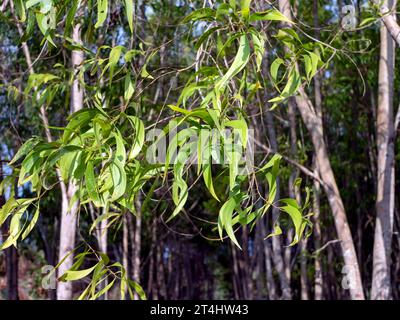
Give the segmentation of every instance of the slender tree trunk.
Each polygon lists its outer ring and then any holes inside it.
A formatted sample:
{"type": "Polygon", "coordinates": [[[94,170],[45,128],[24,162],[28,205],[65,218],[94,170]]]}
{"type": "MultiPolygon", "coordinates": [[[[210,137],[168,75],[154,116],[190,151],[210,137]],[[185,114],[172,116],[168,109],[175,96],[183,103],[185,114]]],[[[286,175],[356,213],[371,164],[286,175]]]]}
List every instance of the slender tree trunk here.
{"type": "MultiPolygon", "coordinates": [[[[77,186],[71,181],[68,186],[67,195],[63,194],[62,201],[62,206],[60,231],[59,260],[63,259],[70,251],[74,249],[75,243],[76,228],[79,205],[77,202],[72,205],[70,211],[68,211],[69,202],[77,190],[77,186]]],[[[74,73],[74,78],[71,90],[70,112],[73,113],[83,108],[83,91],[80,85],[77,72],[84,59],[84,55],[82,50],[73,50],[71,59],[72,63],[72,69],[74,73]]],[[[68,300],[72,299],[72,282],[58,282],[57,287],[57,300],[68,300]]],[[[66,272],[73,265],[73,255],[71,254],[60,266],[58,270],[58,275],[60,276],[66,272]]],[[[72,36],[73,41],[81,44],[81,39],[80,35],[81,31],[81,24],[77,24],[73,27],[72,36]]]]}
{"type": "MultiPolygon", "coordinates": [[[[157,300],[157,296],[156,289],[154,285],[154,266],[155,254],[151,248],[150,253],[150,259],[148,275],[148,282],[147,287],[148,295],[152,297],[153,300],[157,300]]],[[[158,220],[154,219],[151,228],[151,244],[152,248],[155,248],[157,239],[156,240],[157,226],[157,221],[158,220]]]]}
{"type": "MultiPolygon", "coordinates": [[[[5,252],[5,259],[6,267],[5,265],[7,283],[6,287],[7,299],[10,300],[19,300],[18,289],[18,268],[19,262],[17,249],[13,245],[4,250],[5,252]]],[[[8,222],[5,222],[2,226],[1,230],[2,238],[5,238],[9,230],[8,222]]],[[[0,196],[0,208],[2,208],[5,203],[5,198],[2,193],[0,196]]],[[[3,180],[2,162],[0,158],[0,184],[3,180]]]]}
{"type": "MultiPolygon", "coordinates": [[[[381,24],[380,33],[381,42],[380,47],[379,74],[379,87],[377,117],[377,145],[378,151],[377,174],[377,192],[376,203],[377,217],[375,227],[374,245],[373,254],[373,271],[372,280],[371,299],[380,299],[384,300],[391,299],[391,283],[390,279],[391,267],[391,249],[393,229],[394,199],[394,130],[393,105],[394,57],[395,57],[394,48],[395,44],[386,27],[381,24]]],[[[385,6],[394,7],[394,1],[387,0],[383,2],[385,6]]]]}
{"type": "Polygon", "coordinates": [[[234,292],[234,300],[243,299],[243,296],[241,292],[240,279],[238,261],[235,245],[234,244],[230,242],[231,251],[232,255],[232,259],[233,269],[232,280],[234,292]]]}
{"type": "Polygon", "coordinates": [[[122,249],[122,256],[123,266],[125,270],[126,276],[129,277],[129,262],[128,258],[129,254],[129,235],[128,222],[127,215],[130,214],[129,212],[124,215],[123,220],[123,230],[122,249]]]}
{"type": "Polygon", "coordinates": [[[299,96],[296,96],[296,101],[303,120],[310,134],[315,151],[317,164],[319,169],[321,178],[324,183],[324,189],[330,205],[339,239],[341,240],[341,244],[344,261],[346,266],[349,271],[346,276],[350,284],[349,288],[352,299],[364,299],[364,295],[362,285],[361,276],[354,245],[347,219],[346,213],[344,207],[329,159],[327,149],[324,141],[322,125],[322,120],[317,117],[307,96],[302,87],[299,96]]]}
{"type": "MultiPolygon", "coordinates": [[[[313,209],[314,217],[313,215],[314,223],[314,240],[315,250],[318,251],[321,246],[321,236],[320,213],[320,185],[318,181],[314,179],[313,191],[313,209]]],[[[320,253],[317,253],[315,257],[314,268],[315,266],[314,287],[314,300],[323,300],[323,286],[322,267],[320,253]]],[[[318,175],[318,170],[316,167],[314,171],[318,175]]]]}
{"type": "MultiPolygon", "coordinates": [[[[314,199],[313,197],[314,240],[314,246],[316,251],[320,249],[321,243],[320,209],[320,183],[314,179],[313,183],[314,199]]],[[[323,287],[322,270],[320,254],[318,253],[315,257],[314,265],[315,269],[314,284],[314,300],[322,300],[323,294],[323,287]]],[[[321,72],[317,72],[314,77],[314,94],[315,112],[318,118],[323,119],[322,112],[321,76],[321,72]]],[[[320,29],[318,9],[319,0],[313,0],[313,19],[316,39],[320,39],[320,29]]],[[[313,160],[314,166],[314,172],[318,177],[318,168],[315,159],[313,160]]]]}
{"type": "MultiPolygon", "coordinates": [[[[132,258],[131,262],[132,268],[132,277],[135,282],[140,283],[140,278],[141,262],[140,258],[141,254],[141,232],[142,220],[141,203],[141,199],[139,195],[136,201],[136,205],[135,226],[134,230],[133,238],[131,242],[132,248],[132,258]]],[[[135,293],[135,300],[140,299],[135,293]]],[[[129,220],[131,225],[132,220],[131,215],[129,220]]]]}
{"type": "Polygon", "coordinates": [[[379,5],[380,11],[381,16],[382,14],[382,20],[385,25],[387,30],[391,36],[394,41],[400,46],[400,27],[396,21],[396,1],[390,0],[383,0],[385,1],[379,0],[374,0],[375,4],[379,5]],[[392,11],[393,9],[392,14],[388,14],[392,11]]]}
{"type": "MultiPolygon", "coordinates": [[[[268,295],[270,300],[276,300],[277,297],[276,290],[275,282],[272,271],[271,250],[270,244],[266,241],[263,247],[264,253],[264,257],[266,273],[266,280],[268,292],[268,295]]],[[[260,220],[260,223],[263,223],[262,228],[264,236],[266,234],[264,222],[260,220]]]]}
{"type": "MultiPolygon", "coordinates": [[[[100,227],[99,243],[100,251],[107,255],[108,245],[107,237],[108,235],[108,230],[107,226],[108,222],[108,219],[101,220],[100,227]]],[[[101,284],[100,288],[102,289],[107,286],[108,282],[108,281],[107,277],[101,284]]],[[[100,297],[101,300],[108,300],[108,296],[109,292],[107,291],[106,290],[105,294],[100,297]]],[[[102,209],[103,213],[105,213],[105,209],[102,209]]]]}

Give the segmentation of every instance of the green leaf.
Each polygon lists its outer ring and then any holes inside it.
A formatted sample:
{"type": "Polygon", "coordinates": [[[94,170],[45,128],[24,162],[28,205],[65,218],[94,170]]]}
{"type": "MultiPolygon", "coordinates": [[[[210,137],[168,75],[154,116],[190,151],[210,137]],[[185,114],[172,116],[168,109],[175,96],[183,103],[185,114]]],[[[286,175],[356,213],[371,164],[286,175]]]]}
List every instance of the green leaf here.
{"type": "Polygon", "coordinates": [[[304,62],[306,74],[307,80],[310,80],[312,71],[312,64],[311,59],[309,55],[303,55],[304,62]]]}
{"type": "Polygon", "coordinates": [[[126,159],[126,152],[124,144],[124,141],[121,134],[119,130],[117,130],[113,133],[114,139],[115,137],[116,144],[115,161],[118,161],[122,166],[125,165],[126,159]]]}
{"type": "Polygon", "coordinates": [[[122,46],[116,46],[111,49],[109,57],[109,61],[107,66],[109,67],[109,80],[110,86],[112,81],[112,80],[114,73],[115,66],[117,65],[119,60],[121,56],[122,51],[124,47],[122,46]]]}
{"type": "Polygon", "coordinates": [[[372,22],[374,22],[378,19],[375,17],[368,17],[364,19],[363,19],[359,25],[359,27],[365,26],[366,25],[372,22]]]}
{"type": "Polygon", "coordinates": [[[203,8],[196,10],[191,13],[185,17],[182,21],[182,23],[194,22],[198,20],[214,20],[216,13],[216,11],[210,8],[203,8]]]}
{"type": "Polygon", "coordinates": [[[101,290],[95,294],[95,295],[90,298],[90,300],[94,300],[100,297],[106,293],[106,292],[110,290],[110,289],[114,284],[116,280],[116,278],[115,278],[101,290]]]}
{"type": "Polygon", "coordinates": [[[276,195],[277,191],[277,185],[276,181],[279,169],[280,159],[281,159],[278,155],[278,157],[271,159],[272,160],[264,166],[264,167],[268,166],[270,162],[274,159],[271,171],[266,174],[266,178],[268,183],[269,190],[268,201],[267,205],[264,209],[263,212],[264,214],[269,207],[275,200],[276,195]]]}
{"type": "Polygon", "coordinates": [[[282,58],[278,58],[274,60],[270,67],[270,72],[271,76],[275,83],[277,80],[279,68],[283,63],[284,65],[284,60],[280,59],[282,58]]]}
{"type": "Polygon", "coordinates": [[[132,147],[129,152],[128,157],[129,161],[133,160],[140,152],[144,144],[145,136],[145,130],[144,125],[142,120],[137,117],[133,116],[127,116],[128,119],[132,126],[135,130],[135,134],[133,143],[132,147]]]}
{"type": "Polygon", "coordinates": [[[309,72],[308,74],[307,72],[308,79],[311,79],[315,75],[318,70],[318,64],[320,60],[320,57],[316,54],[315,53],[310,51],[308,54],[310,58],[311,66],[309,72]]]}
{"type": "Polygon", "coordinates": [[[234,76],[242,70],[247,64],[249,60],[250,54],[250,47],[249,42],[246,35],[242,35],[240,38],[240,42],[238,51],[232,64],[225,75],[219,80],[215,86],[216,90],[218,91],[224,88],[228,81],[234,76]]]}
{"type": "Polygon", "coordinates": [[[279,225],[276,224],[274,227],[274,231],[265,237],[264,240],[265,240],[271,237],[280,235],[282,234],[282,230],[279,225]]]}
{"type": "Polygon", "coordinates": [[[85,179],[87,191],[91,201],[98,207],[102,205],[101,197],[98,190],[95,176],[94,171],[93,161],[89,160],[85,171],[85,179]]]}
{"type": "Polygon", "coordinates": [[[246,148],[248,140],[248,127],[246,121],[243,119],[239,119],[237,120],[233,120],[225,122],[225,126],[231,127],[236,130],[237,130],[240,136],[241,140],[240,142],[242,147],[245,148],[246,148]]]}
{"type": "Polygon", "coordinates": [[[134,90],[134,86],[130,76],[130,72],[129,70],[125,77],[124,90],[124,98],[127,103],[131,98],[133,96],[134,90]]]}
{"type": "Polygon", "coordinates": [[[256,59],[257,72],[260,72],[265,49],[264,46],[265,44],[265,40],[263,36],[259,32],[253,31],[251,33],[253,41],[254,51],[255,51],[256,59]]]}
{"type": "Polygon", "coordinates": [[[212,28],[211,28],[202,34],[197,41],[195,45],[195,49],[198,50],[203,42],[209,38],[211,34],[220,29],[221,29],[221,26],[217,26],[212,28]]]}
{"type": "Polygon", "coordinates": [[[50,169],[54,166],[57,161],[58,161],[64,156],[69,153],[74,153],[82,150],[82,147],[74,145],[66,145],[51,153],[47,159],[45,163],[45,166],[50,169]]]}
{"type": "Polygon", "coordinates": [[[108,5],[108,0],[98,0],[97,3],[97,21],[95,25],[95,28],[98,28],[102,26],[107,17],[108,5]]]}
{"type": "Polygon", "coordinates": [[[271,9],[263,12],[257,12],[251,15],[249,19],[250,22],[253,22],[261,20],[278,21],[287,22],[293,24],[295,23],[292,21],[284,15],[279,11],[275,9],[271,9]]]}
{"type": "Polygon", "coordinates": [[[124,0],[125,4],[125,6],[126,14],[129,26],[132,34],[133,34],[133,0],[124,0]]]}
{"type": "Polygon", "coordinates": [[[282,157],[282,156],[278,154],[274,154],[272,158],[261,168],[257,171],[259,172],[263,171],[269,168],[274,166],[276,162],[279,162],[282,157]]]}
{"type": "Polygon", "coordinates": [[[27,227],[24,230],[21,236],[21,240],[24,240],[30,233],[36,224],[38,220],[40,211],[39,209],[39,205],[37,205],[37,207],[33,216],[27,227]]]}
{"type": "Polygon", "coordinates": [[[62,140],[63,144],[67,144],[73,135],[79,131],[78,129],[83,127],[87,125],[99,112],[99,110],[95,108],[86,108],[78,111],[69,116],[67,120],[68,120],[68,124],[65,129],[64,132],[62,140]]]}
{"type": "Polygon", "coordinates": [[[167,222],[171,220],[172,218],[176,217],[183,208],[187,200],[188,196],[188,187],[186,183],[183,179],[182,177],[183,171],[183,166],[184,164],[179,162],[179,160],[178,159],[178,163],[174,165],[174,180],[172,186],[172,196],[174,203],[176,206],[173,212],[169,218],[168,218],[167,222]]]}
{"type": "Polygon", "coordinates": [[[302,215],[298,208],[294,206],[290,205],[286,205],[279,208],[281,210],[287,213],[290,217],[294,225],[295,229],[295,236],[292,242],[289,246],[293,246],[295,244],[300,240],[302,231],[303,220],[302,215]]]}
{"type": "Polygon", "coordinates": [[[91,273],[92,273],[95,268],[97,267],[98,263],[92,267],[87,269],[74,271],[75,270],[70,270],[65,272],[60,278],[61,281],[73,281],[81,279],[87,276],[91,273]]]}
{"type": "Polygon", "coordinates": [[[242,16],[245,22],[246,21],[247,21],[249,17],[250,13],[250,6],[251,0],[241,0],[241,10],[242,16]]]}
{"type": "Polygon", "coordinates": [[[118,161],[113,161],[110,165],[110,169],[113,185],[113,192],[111,197],[108,201],[112,202],[124,195],[126,188],[127,181],[126,177],[126,173],[122,164],[118,161]]]}
{"type": "MultiPolygon", "coordinates": [[[[36,12],[35,16],[40,30],[47,40],[55,47],[57,47],[50,36],[50,31],[55,27],[54,22],[55,17],[51,14],[44,14],[40,12],[36,12]]],[[[54,11],[54,7],[51,11],[53,13],[54,11]]]]}
{"type": "Polygon", "coordinates": [[[288,81],[282,92],[281,96],[285,98],[287,98],[295,94],[300,86],[301,84],[301,78],[298,72],[294,69],[292,69],[292,71],[289,76],[288,81]]]}
{"type": "Polygon", "coordinates": [[[220,234],[221,239],[222,237],[222,230],[225,229],[229,238],[233,241],[232,242],[241,249],[241,248],[236,238],[233,230],[232,223],[233,212],[237,204],[234,198],[229,198],[227,202],[225,202],[223,206],[221,208],[219,214],[218,227],[220,234]]]}
{"type": "Polygon", "coordinates": [[[34,148],[41,140],[41,139],[37,137],[33,137],[28,140],[22,145],[9,163],[9,165],[11,165],[18,161],[18,160],[24,156],[34,148]]]}
{"type": "Polygon", "coordinates": [[[129,285],[133,288],[138,295],[141,300],[146,300],[146,296],[144,291],[142,287],[136,282],[132,280],[128,280],[129,285]]]}
{"type": "Polygon", "coordinates": [[[107,212],[107,213],[101,215],[96,218],[92,224],[89,230],[89,234],[91,234],[96,227],[101,221],[115,217],[119,217],[120,215],[120,213],[107,212]]]}
{"type": "Polygon", "coordinates": [[[15,0],[14,3],[16,10],[17,14],[20,18],[21,23],[22,22],[25,22],[26,18],[26,14],[24,2],[21,0],[15,0]]]}
{"type": "MultiPolygon", "coordinates": [[[[203,164],[203,176],[205,184],[207,188],[213,197],[218,201],[220,201],[218,197],[215,192],[213,184],[212,173],[211,166],[211,162],[210,162],[203,164]]],[[[210,161],[212,160],[210,159],[209,159],[210,161]]]]}

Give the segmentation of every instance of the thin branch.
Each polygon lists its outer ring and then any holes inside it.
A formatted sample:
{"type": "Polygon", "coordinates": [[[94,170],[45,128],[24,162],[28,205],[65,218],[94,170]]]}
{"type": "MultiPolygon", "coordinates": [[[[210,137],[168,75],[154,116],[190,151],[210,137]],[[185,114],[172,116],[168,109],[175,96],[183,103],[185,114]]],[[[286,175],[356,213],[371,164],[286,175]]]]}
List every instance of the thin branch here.
{"type": "MultiPolygon", "coordinates": [[[[288,162],[299,169],[305,174],[318,181],[321,185],[325,185],[318,175],[314,174],[311,170],[306,167],[302,165],[296,161],[284,155],[280,154],[284,160],[288,162]]],[[[257,146],[269,153],[274,153],[271,148],[268,147],[263,144],[255,139],[254,137],[253,140],[257,146]]]]}

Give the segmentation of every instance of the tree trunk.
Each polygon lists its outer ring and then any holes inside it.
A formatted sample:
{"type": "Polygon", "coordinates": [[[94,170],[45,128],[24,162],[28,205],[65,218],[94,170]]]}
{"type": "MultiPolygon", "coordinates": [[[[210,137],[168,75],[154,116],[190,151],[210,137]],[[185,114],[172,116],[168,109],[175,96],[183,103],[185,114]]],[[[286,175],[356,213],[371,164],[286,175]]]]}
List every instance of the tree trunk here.
{"type": "MultiPolygon", "coordinates": [[[[391,298],[391,283],[390,279],[391,251],[393,228],[394,200],[394,133],[393,104],[394,56],[395,58],[394,48],[395,44],[386,27],[381,24],[380,33],[381,42],[380,47],[379,74],[379,88],[377,114],[377,147],[378,151],[377,172],[377,192],[376,203],[377,217],[375,226],[375,230],[373,254],[373,271],[372,280],[371,299],[379,299],[386,300],[391,298]]],[[[394,7],[394,1],[387,0],[383,2],[385,6],[394,7]]]]}
{"type": "MultiPolygon", "coordinates": [[[[18,253],[17,249],[13,246],[11,246],[4,250],[5,252],[5,261],[6,265],[5,268],[5,273],[7,281],[6,290],[8,300],[19,300],[18,289],[18,267],[19,263],[18,258],[18,253]]],[[[1,231],[3,238],[8,234],[9,230],[8,222],[7,221],[2,225],[1,231]]],[[[0,196],[0,208],[2,208],[5,203],[5,198],[2,193],[0,196]]],[[[2,162],[0,158],[0,184],[3,180],[2,162]]]]}
{"type": "MultiPolygon", "coordinates": [[[[132,238],[131,236],[132,259],[131,258],[132,272],[132,279],[138,283],[140,283],[140,279],[141,261],[140,259],[141,255],[141,225],[142,221],[141,202],[141,198],[139,194],[135,202],[136,202],[136,206],[135,223],[134,232],[135,233],[131,232],[132,238]]],[[[129,212],[129,223],[133,228],[132,221],[132,216],[129,212]]],[[[135,293],[134,299],[137,300],[140,298],[135,293]]]]}
{"type": "MultiPolygon", "coordinates": [[[[68,186],[67,195],[63,193],[60,231],[59,260],[63,259],[70,251],[74,249],[78,209],[79,209],[79,205],[77,202],[72,205],[70,212],[68,210],[70,200],[77,190],[77,186],[71,181],[68,186]]],[[[74,78],[71,90],[70,112],[73,113],[83,108],[83,91],[79,83],[77,72],[79,67],[85,58],[82,50],[73,50],[71,59],[72,61],[72,67],[74,74],[74,78]]],[[[57,300],[68,300],[72,299],[72,282],[58,282],[57,287],[57,300]]],[[[73,255],[71,254],[60,266],[58,270],[58,275],[60,276],[66,272],[73,265],[73,255]]],[[[81,43],[80,31],[81,25],[77,24],[73,27],[72,38],[74,42],[81,43]]]]}
{"type": "Polygon", "coordinates": [[[129,212],[125,214],[123,218],[123,230],[122,249],[122,254],[123,266],[125,270],[126,276],[129,277],[129,264],[128,260],[129,252],[129,235],[128,222],[127,215],[130,214],[129,212]]]}
{"type": "MultiPolygon", "coordinates": [[[[315,251],[319,250],[321,246],[321,236],[320,213],[320,185],[318,181],[314,179],[313,192],[313,212],[314,214],[313,218],[314,222],[314,241],[315,251]]],[[[321,262],[320,253],[317,253],[314,258],[315,260],[314,264],[315,268],[314,283],[314,300],[323,300],[323,287],[322,266],[321,262]]],[[[315,168],[314,172],[318,175],[318,168],[315,168]]]]}
{"type": "Polygon", "coordinates": [[[361,276],[356,253],[344,206],[339,191],[330,162],[326,146],[324,141],[322,125],[322,119],[318,118],[313,109],[312,105],[303,88],[300,88],[300,95],[296,96],[296,101],[303,120],[310,134],[315,151],[317,164],[320,172],[321,178],[324,183],[324,189],[328,199],[329,204],[331,208],[338,236],[341,241],[342,252],[345,264],[349,271],[346,277],[350,284],[349,288],[352,299],[364,299],[364,295],[362,285],[361,276]]]}

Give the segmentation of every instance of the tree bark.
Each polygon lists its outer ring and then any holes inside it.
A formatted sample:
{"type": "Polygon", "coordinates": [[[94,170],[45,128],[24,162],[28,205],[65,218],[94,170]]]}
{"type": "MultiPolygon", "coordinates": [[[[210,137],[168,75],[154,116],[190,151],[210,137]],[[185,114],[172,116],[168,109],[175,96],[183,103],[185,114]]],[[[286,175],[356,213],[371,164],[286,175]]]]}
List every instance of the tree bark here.
{"type": "MultiPolygon", "coordinates": [[[[68,185],[67,194],[63,194],[62,201],[62,205],[60,231],[59,260],[63,259],[68,253],[74,249],[75,241],[77,218],[79,203],[75,202],[71,207],[71,211],[68,211],[69,202],[77,190],[77,187],[73,181],[70,181],[68,185]]],[[[84,55],[82,50],[73,50],[71,58],[72,64],[72,69],[74,73],[74,78],[71,90],[70,112],[73,113],[83,108],[83,90],[80,85],[77,73],[84,59],[84,55]]],[[[72,282],[57,282],[57,300],[71,300],[73,295],[72,289],[72,282]]],[[[59,267],[58,274],[60,276],[66,272],[73,265],[73,256],[71,253],[67,258],[59,267]]],[[[80,35],[81,31],[81,25],[78,23],[73,27],[72,38],[76,43],[82,43],[80,35]]]]}
{"type": "Polygon", "coordinates": [[[382,4],[382,0],[374,0],[375,4],[377,4],[380,6],[379,9],[380,13],[382,16],[382,20],[385,25],[387,29],[387,30],[394,41],[400,46],[400,27],[396,21],[396,14],[395,16],[396,8],[396,1],[390,0],[384,0],[382,4]],[[390,13],[392,12],[392,8],[394,13],[390,13]]]}
{"type": "MultiPolygon", "coordinates": [[[[320,185],[318,181],[314,180],[313,189],[313,212],[314,214],[313,218],[314,222],[314,241],[315,251],[319,250],[321,246],[321,236],[320,213],[320,185]]],[[[314,268],[315,266],[314,285],[314,300],[323,300],[323,284],[322,267],[320,255],[318,252],[315,257],[314,268]]],[[[318,168],[315,168],[315,173],[318,174],[318,168]]]]}
{"type": "MultiPolygon", "coordinates": [[[[377,215],[375,227],[374,245],[373,252],[373,271],[372,280],[371,299],[379,299],[386,300],[391,298],[391,280],[390,282],[391,249],[393,230],[394,198],[394,135],[393,102],[394,58],[395,57],[394,48],[395,44],[386,27],[383,24],[380,29],[381,42],[380,47],[379,74],[379,86],[377,116],[377,147],[378,151],[377,172],[377,188],[376,207],[377,215]]],[[[386,0],[383,5],[395,8],[394,1],[390,0],[386,0]]]]}
{"type": "MultiPolygon", "coordinates": [[[[314,179],[313,184],[313,209],[314,217],[313,215],[314,225],[314,246],[316,251],[320,248],[321,244],[320,208],[320,183],[314,179]]],[[[314,300],[322,300],[323,294],[323,285],[322,270],[320,254],[318,253],[315,257],[314,265],[315,269],[314,282],[314,300]]],[[[322,105],[321,82],[321,73],[317,72],[315,75],[313,80],[314,84],[314,95],[315,111],[318,118],[322,119],[322,105]]],[[[316,39],[320,39],[320,27],[318,9],[319,0],[313,0],[313,19],[316,39]]],[[[314,173],[318,176],[318,167],[314,158],[314,173]]],[[[341,12],[341,5],[340,8],[339,12],[341,12]]]]}
{"type": "Polygon", "coordinates": [[[296,96],[296,102],[303,120],[310,134],[315,151],[317,164],[320,172],[321,178],[324,183],[324,189],[328,199],[329,204],[331,208],[338,236],[341,241],[341,245],[344,261],[346,266],[350,271],[347,275],[350,285],[350,292],[351,298],[356,300],[364,298],[360,271],[357,259],[355,248],[342,199],[339,192],[329,158],[327,148],[324,141],[322,125],[322,120],[318,118],[313,109],[312,105],[303,88],[299,88],[300,95],[296,96]]]}
{"type": "MultiPolygon", "coordinates": [[[[18,287],[18,268],[19,262],[17,249],[13,245],[4,250],[5,252],[5,273],[7,281],[6,290],[8,300],[19,300],[18,287]]],[[[2,239],[9,231],[8,220],[2,226],[1,230],[2,234],[2,239]]],[[[6,201],[4,195],[0,193],[0,208],[2,208],[6,201]]],[[[0,158],[0,184],[3,180],[2,162],[0,158]]]]}

